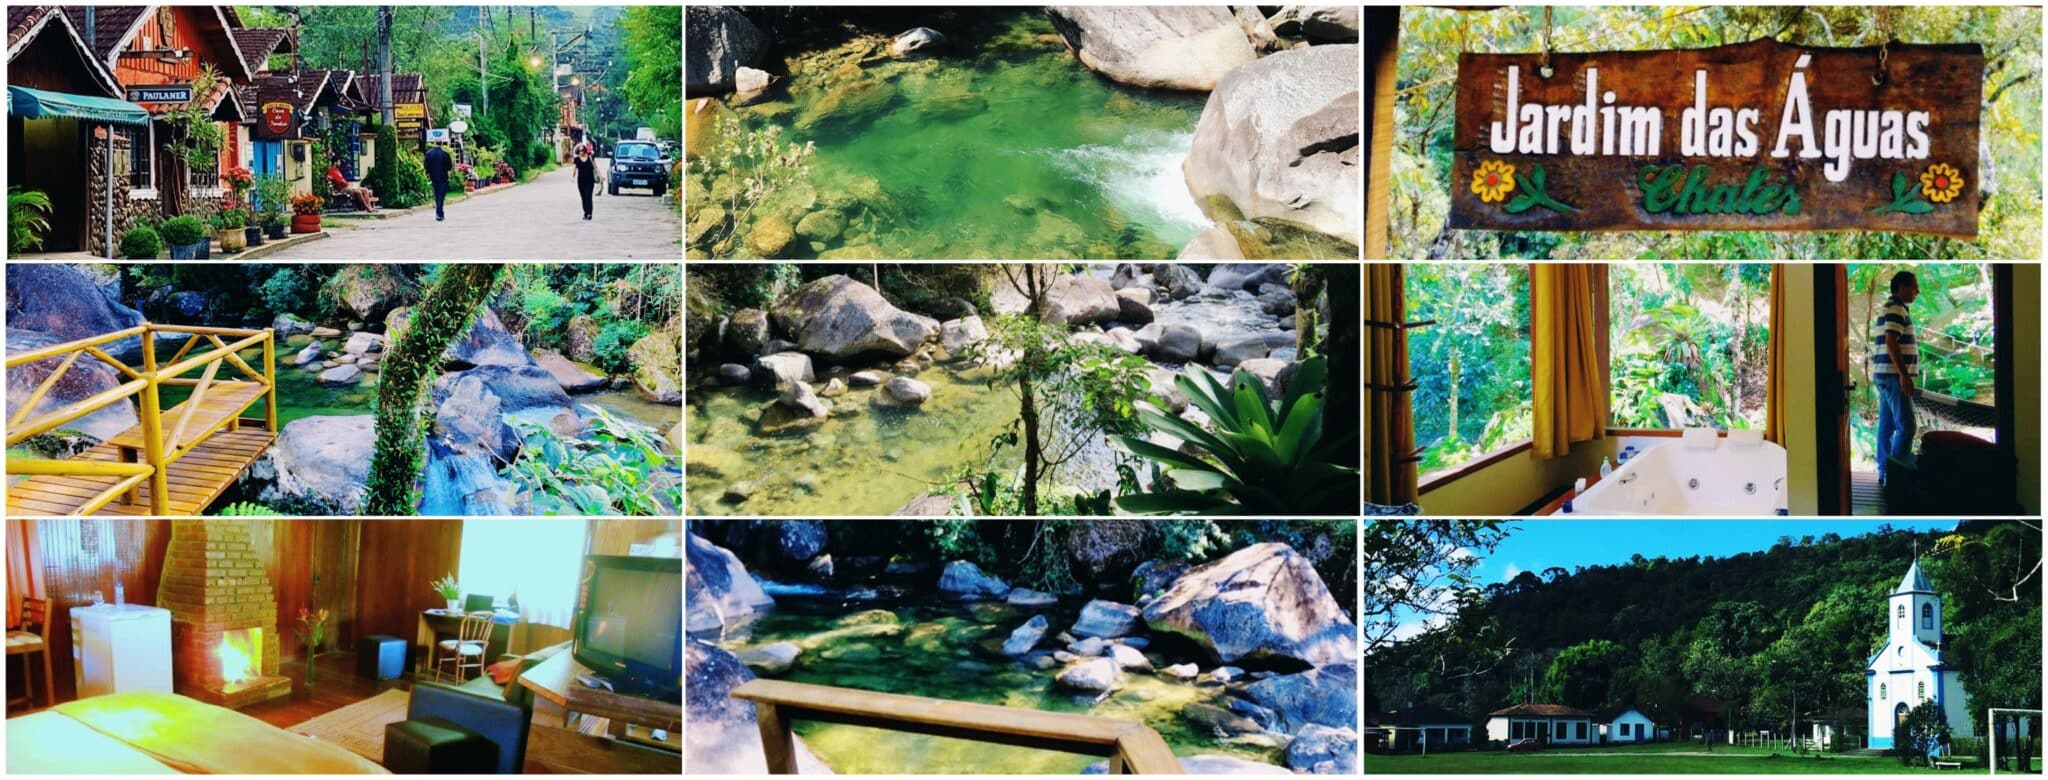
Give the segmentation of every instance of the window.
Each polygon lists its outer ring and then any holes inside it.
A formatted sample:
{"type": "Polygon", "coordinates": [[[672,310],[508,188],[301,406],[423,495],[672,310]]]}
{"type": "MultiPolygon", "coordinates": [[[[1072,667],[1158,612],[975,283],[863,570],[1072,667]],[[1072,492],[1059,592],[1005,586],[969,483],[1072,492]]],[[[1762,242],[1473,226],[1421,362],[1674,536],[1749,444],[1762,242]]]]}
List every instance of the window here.
{"type": "Polygon", "coordinates": [[[110,126],[113,172],[116,181],[124,183],[130,190],[153,190],[153,125],[146,127],[110,126]]]}
{"type": "Polygon", "coordinates": [[[1530,438],[1532,417],[1529,349],[1529,283],[1526,265],[1494,264],[1408,264],[1404,270],[1404,296],[1408,322],[1434,322],[1408,331],[1409,362],[1416,389],[1410,394],[1417,446],[1423,451],[1417,468],[1423,479],[1477,459],[1483,454],[1530,438]]]}
{"type": "Polygon", "coordinates": [[[572,621],[586,543],[587,526],[584,520],[566,519],[530,520],[471,520],[463,521],[457,578],[465,594],[489,594],[502,606],[516,594],[521,615],[530,622],[567,628],[572,621]]]}
{"type": "Polygon", "coordinates": [[[1917,683],[1916,699],[1923,700],[1927,698],[1926,687],[1926,683],[1923,681],[1917,683]]]}
{"type": "Polygon", "coordinates": [[[1586,740],[1588,733],[1589,723],[1585,721],[1581,721],[1577,723],[1576,738],[1580,740],[1586,740]]]}
{"type": "Polygon", "coordinates": [[[1888,685],[1881,683],[1878,690],[1878,698],[1881,700],[1888,700],[1888,685]]]}
{"type": "Polygon", "coordinates": [[[1934,628],[1933,608],[1931,604],[1923,603],[1921,609],[1921,614],[1922,628],[1930,630],[1934,628]]]}
{"type": "Polygon", "coordinates": [[[217,154],[207,165],[193,165],[187,162],[187,185],[197,190],[219,190],[223,188],[220,170],[219,157],[217,154]]]}
{"type": "Polygon", "coordinates": [[[1702,426],[1736,429],[1764,427],[1767,391],[1770,272],[1769,264],[1627,264],[1609,266],[1611,418],[1614,427],[1660,429],[1702,426]]]}
{"type": "Polygon", "coordinates": [[[1924,395],[1916,405],[1920,431],[1957,430],[1993,443],[1998,438],[1994,421],[1945,399],[1950,398],[1996,406],[1993,352],[1995,337],[1991,266],[1981,263],[1875,263],[1849,265],[1845,322],[1850,375],[1857,388],[1850,394],[1851,446],[1854,469],[1864,472],[1874,471],[1878,401],[1871,376],[1871,357],[1878,351],[1873,339],[1892,276],[1902,271],[1913,271],[1923,292],[1909,307],[1918,349],[1916,386],[1924,395]]]}

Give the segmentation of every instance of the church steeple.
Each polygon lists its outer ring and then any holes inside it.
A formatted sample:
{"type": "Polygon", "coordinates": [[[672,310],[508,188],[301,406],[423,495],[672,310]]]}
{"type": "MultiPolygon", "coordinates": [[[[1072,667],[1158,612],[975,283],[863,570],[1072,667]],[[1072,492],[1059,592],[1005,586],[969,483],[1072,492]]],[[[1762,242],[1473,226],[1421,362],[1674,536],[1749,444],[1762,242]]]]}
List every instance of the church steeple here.
{"type": "Polygon", "coordinates": [[[1932,647],[1938,647],[1942,633],[1942,601],[1920,567],[1916,557],[1900,582],[1888,598],[1888,621],[1891,639],[1913,641],[1932,647]]]}

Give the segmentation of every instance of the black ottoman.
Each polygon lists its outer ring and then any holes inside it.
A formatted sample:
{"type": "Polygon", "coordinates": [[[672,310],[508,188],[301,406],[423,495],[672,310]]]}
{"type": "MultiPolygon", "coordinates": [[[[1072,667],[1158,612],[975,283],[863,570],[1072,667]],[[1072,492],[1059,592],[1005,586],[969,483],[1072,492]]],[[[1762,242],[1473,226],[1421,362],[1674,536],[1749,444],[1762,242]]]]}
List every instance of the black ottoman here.
{"type": "Polygon", "coordinates": [[[370,634],[360,638],[356,646],[357,676],[378,680],[397,679],[404,675],[407,650],[407,643],[399,637],[379,634],[370,634]]]}
{"type": "Polygon", "coordinates": [[[439,773],[483,774],[496,772],[498,746],[476,733],[437,716],[387,724],[385,732],[382,766],[396,774],[439,773]]]}

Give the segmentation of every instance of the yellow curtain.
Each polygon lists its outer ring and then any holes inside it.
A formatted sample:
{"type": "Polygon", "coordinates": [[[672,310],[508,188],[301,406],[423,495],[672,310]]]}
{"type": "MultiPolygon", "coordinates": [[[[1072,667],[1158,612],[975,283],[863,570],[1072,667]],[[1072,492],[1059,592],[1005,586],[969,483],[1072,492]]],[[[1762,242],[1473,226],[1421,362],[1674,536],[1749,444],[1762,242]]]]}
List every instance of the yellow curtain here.
{"type": "Polygon", "coordinates": [[[1771,271],[1769,295],[1766,412],[1765,439],[1782,445],[1784,441],[1783,423],[1786,404],[1783,333],[1784,329],[1784,265],[1774,264],[1771,271]]]}
{"type": "Polygon", "coordinates": [[[1573,443],[1604,438],[1609,415],[1608,339],[1608,273],[1605,265],[1541,263],[1530,266],[1532,360],[1534,456],[1542,460],[1567,454],[1573,443]]]}
{"type": "Polygon", "coordinates": [[[1364,271],[1364,354],[1365,412],[1363,419],[1363,435],[1366,451],[1365,463],[1366,501],[1380,504],[1403,504],[1415,501],[1417,487],[1406,333],[1402,267],[1398,264],[1366,264],[1364,271]]]}

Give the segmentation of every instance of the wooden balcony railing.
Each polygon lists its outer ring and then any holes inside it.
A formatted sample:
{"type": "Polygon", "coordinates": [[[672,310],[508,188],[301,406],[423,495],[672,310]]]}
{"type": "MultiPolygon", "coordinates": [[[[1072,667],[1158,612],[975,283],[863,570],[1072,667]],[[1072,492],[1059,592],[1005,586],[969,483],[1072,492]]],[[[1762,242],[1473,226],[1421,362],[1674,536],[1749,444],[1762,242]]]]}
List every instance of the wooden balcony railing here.
{"type": "Polygon", "coordinates": [[[1181,764],[1158,733],[1143,724],[1101,717],[960,702],[772,680],[751,680],[733,691],[732,697],[754,703],[770,774],[797,774],[792,724],[799,721],[824,722],[1102,757],[1109,759],[1109,774],[1182,774],[1181,764]]]}
{"type": "MultiPolygon", "coordinates": [[[[241,426],[240,413],[260,397],[266,401],[264,423],[273,435],[278,429],[274,331],[144,323],[132,328],[9,355],[4,364],[9,371],[56,358],[59,362],[20,406],[8,414],[5,441],[10,447],[139,394],[138,425],[103,442],[120,456],[114,459],[53,459],[8,453],[6,473],[34,477],[114,477],[112,484],[93,483],[91,495],[79,494],[80,486],[69,484],[80,514],[91,514],[126,493],[129,504],[141,502],[141,487],[147,482],[150,514],[171,514],[170,467],[219,432],[241,426]],[[30,418],[31,412],[83,356],[99,360],[121,374],[127,382],[75,402],[30,418]],[[138,370],[112,357],[101,348],[109,343],[140,337],[143,366],[138,370]],[[188,336],[167,365],[158,365],[155,336],[163,332],[188,336]],[[162,387],[192,387],[189,397],[168,410],[162,406],[162,387]],[[263,352],[261,372],[236,354],[260,345],[263,352]],[[232,366],[244,379],[221,379],[221,366],[232,366]],[[204,342],[215,348],[188,359],[188,353],[204,342]],[[199,370],[197,379],[184,376],[199,370]]],[[[221,487],[240,473],[220,474],[221,487]]]]}

